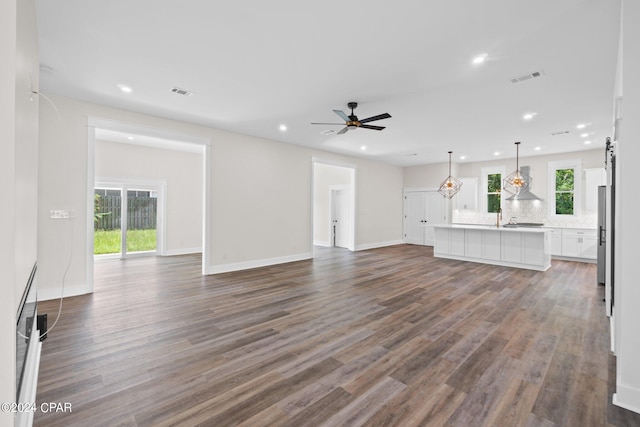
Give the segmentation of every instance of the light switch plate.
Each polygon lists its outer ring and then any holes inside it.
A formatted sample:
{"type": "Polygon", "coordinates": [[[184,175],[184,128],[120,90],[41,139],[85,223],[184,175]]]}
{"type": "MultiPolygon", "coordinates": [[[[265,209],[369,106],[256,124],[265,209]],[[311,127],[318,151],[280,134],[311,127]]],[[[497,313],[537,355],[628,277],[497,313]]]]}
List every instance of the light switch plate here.
{"type": "Polygon", "coordinates": [[[67,210],[50,210],[50,219],[69,219],[70,217],[70,212],[67,210]]]}

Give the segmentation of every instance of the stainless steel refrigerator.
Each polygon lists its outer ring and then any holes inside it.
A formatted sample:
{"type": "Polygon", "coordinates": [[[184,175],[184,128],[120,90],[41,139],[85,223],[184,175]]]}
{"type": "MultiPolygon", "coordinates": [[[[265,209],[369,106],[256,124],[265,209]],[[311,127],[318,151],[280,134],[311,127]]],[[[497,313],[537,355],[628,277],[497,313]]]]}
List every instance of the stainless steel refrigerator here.
{"type": "Polygon", "coordinates": [[[597,260],[597,283],[604,285],[606,281],[606,202],[606,186],[598,186],[598,237],[597,260]]]}

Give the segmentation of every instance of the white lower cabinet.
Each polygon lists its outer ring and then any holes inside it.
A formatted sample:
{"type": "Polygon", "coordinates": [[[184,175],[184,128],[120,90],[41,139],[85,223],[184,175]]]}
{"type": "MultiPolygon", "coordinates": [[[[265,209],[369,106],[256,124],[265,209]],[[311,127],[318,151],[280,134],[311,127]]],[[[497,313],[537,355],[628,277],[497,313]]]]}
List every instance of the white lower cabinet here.
{"type": "Polygon", "coordinates": [[[484,244],[483,251],[483,258],[491,260],[501,260],[501,234],[493,231],[482,231],[483,235],[484,244]]]}
{"type": "Polygon", "coordinates": [[[465,256],[469,257],[478,258],[482,258],[483,252],[483,230],[463,230],[465,239],[465,256]]]}
{"type": "Polygon", "coordinates": [[[435,228],[435,237],[434,253],[448,254],[450,245],[449,244],[449,240],[450,230],[446,228],[435,228]]]}
{"type": "Polygon", "coordinates": [[[449,245],[449,254],[453,255],[457,255],[464,256],[465,254],[465,230],[461,229],[449,229],[450,234],[449,245]]]}
{"type": "Polygon", "coordinates": [[[523,234],[522,237],[523,240],[522,245],[522,263],[537,265],[544,263],[544,253],[549,254],[549,248],[550,244],[548,239],[540,239],[539,236],[532,234],[523,234]]]}
{"type": "Polygon", "coordinates": [[[434,250],[434,256],[438,257],[530,269],[544,271],[550,267],[549,238],[550,233],[546,230],[541,230],[537,232],[500,229],[483,229],[479,227],[459,227],[435,226],[436,240],[434,250]]]}
{"type": "Polygon", "coordinates": [[[556,256],[562,256],[562,229],[550,229],[551,242],[550,243],[550,251],[551,255],[556,256]]]}
{"type": "Polygon", "coordinates": [[[523,242],[522,237],[522,233],[516,233],[507,232],[501,233],[502,243],[502,260],[508,262],[513,262],[518,263],[522,262],[522,254],[523,250],[522,245],[523,242]]]}
{"type": "Polygon", "coordinates": [[[595,260],[597,257],[597,230],[591,229],[566,228],[561,230],[561,249],[559,253],[552,251],[552,255],[574,258],[581,258],[591,260],[595,260]]]}

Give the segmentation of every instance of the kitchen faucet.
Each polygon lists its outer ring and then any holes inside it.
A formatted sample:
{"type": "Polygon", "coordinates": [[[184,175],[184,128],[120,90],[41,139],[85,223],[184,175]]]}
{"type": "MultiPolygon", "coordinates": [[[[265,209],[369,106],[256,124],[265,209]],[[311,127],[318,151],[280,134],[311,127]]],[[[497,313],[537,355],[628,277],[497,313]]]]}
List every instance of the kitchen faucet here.
{"type": "Polygon", "coordinates": [[[496,219],[496,227],[499,228],[500,226],[500,221],[502,218],[502,208],[499,208],[496,213],[497,214],[496,219]]]}

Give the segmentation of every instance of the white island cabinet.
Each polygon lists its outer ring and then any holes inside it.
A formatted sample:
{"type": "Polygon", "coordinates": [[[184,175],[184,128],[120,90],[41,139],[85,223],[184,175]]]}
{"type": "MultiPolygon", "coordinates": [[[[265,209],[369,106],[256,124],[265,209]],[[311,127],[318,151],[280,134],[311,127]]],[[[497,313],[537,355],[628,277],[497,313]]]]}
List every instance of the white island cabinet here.
{"type": "Polygon", "coordinates": [[[436,225],[434,257],[446,258],[505,266],[544,271],[550,267],[550,247],[551,231],[543,228],[512,228],[465,225],[436,225]]]}

